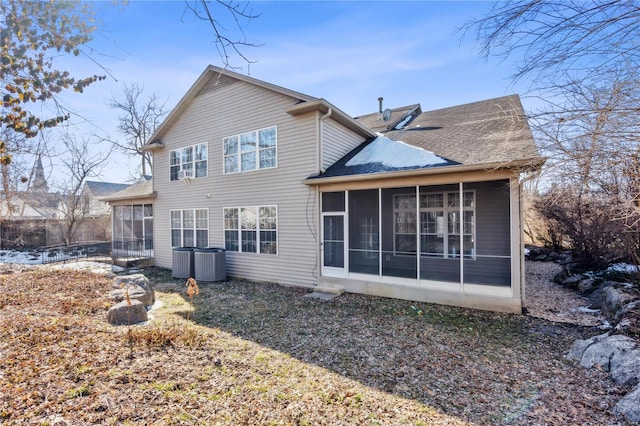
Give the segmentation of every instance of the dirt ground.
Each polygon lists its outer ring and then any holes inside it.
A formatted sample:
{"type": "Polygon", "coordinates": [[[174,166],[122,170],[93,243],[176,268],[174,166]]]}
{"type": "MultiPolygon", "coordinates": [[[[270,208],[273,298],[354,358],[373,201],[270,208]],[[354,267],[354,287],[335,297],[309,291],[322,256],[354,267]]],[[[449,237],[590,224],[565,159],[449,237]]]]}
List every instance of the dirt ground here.
{"type": "Polygon", "coordinates": [[[115,327],[105,324],[106,311],[111,304],[106,296],[113,283],[99,266],[29,268],[0,275],[0,420],[3,425],[41,424],[60,425],[127,424],[260,425],[361,425],[557,424],[604,425],[625,424],[611,410],[627,390],[615,385],[604,372],[584,369],[564,358],[573,341],[601,333],[596,327],[579,325],[593,320],[593,315],[573,311],[584,303],[552,285],[540,288],[554,271],[549,265],[534,264],[529,267],[529,315],[508,315],[398,300],[346,294],[328,302],[306,297],[308,290],[244,281],[201,284],[199,294],[190,299],[183,283],[158,270],[147,270],[162,306],[151,312],[153,319],[147,325],[115,327]]]}

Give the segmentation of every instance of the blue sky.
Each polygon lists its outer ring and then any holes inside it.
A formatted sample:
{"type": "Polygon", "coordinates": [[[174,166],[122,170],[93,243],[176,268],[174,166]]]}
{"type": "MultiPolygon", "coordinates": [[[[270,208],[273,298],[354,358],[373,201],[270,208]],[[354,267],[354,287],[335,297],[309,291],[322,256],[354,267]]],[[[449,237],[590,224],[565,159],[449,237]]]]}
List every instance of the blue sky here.
{"type": "MultiPolygon", "coordinates": [[[[526,82],[513,86],[509,76],[513,73],[512,64],[493,59],[485,60],[478,57],[471,38],[462,39],[457,29],[470,19],[480,17],[492,6],[490,2],[426,1],[394,2],[388,1],[305,1],[251,2],[249,8],[260,17],[247,22],[241,22],[247,41],[261,46],[242,50],[254,63],[249,67],[239,58],[232,58],[231,63],[240,67],[239,72],[313,96],[323,97],[350,115],[355,116],[377,111],[379,95],[384,97],[384,106],[389,108],[419,103],[425,111],[524,91],[526,82]]],[[[208,64],[222,65],[213,42],[213,32],[208,23],[195,18],[182,1],[132,1],[126,5],[115,5],[110,2],[95,2],[96,17],[101,26],[92,44],[91,58],[109,70],[109,78],[90,87],[82,94],[64,94],[63,101],[79,115],[72,117],[71,131],[81,137],[96,133],[117,137],[117,112],[108,107],[109,98],[121,96],[123,83],[137,83],[143,87],[146,95],[156,94],[169,108],[175,105],[208,64]]],[[[138,163],[114,154],[111,166],[100,178],[105,181],[122,182],[128,180],[138,163]]],[[[64,63],[77,76],[105,74],[93,61],[75,58],[64,63]]]]}

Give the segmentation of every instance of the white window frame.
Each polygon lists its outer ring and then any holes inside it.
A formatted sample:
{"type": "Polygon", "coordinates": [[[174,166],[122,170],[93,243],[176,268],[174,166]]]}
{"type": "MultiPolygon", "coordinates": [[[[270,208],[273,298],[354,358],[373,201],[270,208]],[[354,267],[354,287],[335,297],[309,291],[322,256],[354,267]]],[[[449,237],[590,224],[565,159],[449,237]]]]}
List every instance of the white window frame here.
{"type": "MultiPolygon", "coordinates": [[[[458,191],[420,192],[417,201],[419,207],[416,219],[417,235],[416,248],[420,246],[420,255],[435,258],[460,258],[459,253],[455,254],[449,253],[449,236],[456,236],[462,246],[464,243],[464,236],[470,236],[472,244],[471,250],[471,254],[465,254],[464,259],[476,259],[476,229],[475,225],[476,213],[476,195],[475,190],[466,190],[462,192],[462,199],[459,201],[459,205],[449,205],[449,195],[461,195],[458,191]],[[428,212],[437,213],[442,212],[442,223],[437,225],[437,233],[432,233],[423,232],[423,227],[421,213],[426,213],[428,212]],[[422,243],[418,244],[422,237],[428,235],[436,235],[443,240],[443,252],[433,253],[428,253],[422,243]],[[423,196],[432,195],[442,195],[443,204],[442,207],[422,207],[421,200],[423,196]],[[449,232],[449,213],[462,215],[457,224],[455,232],[449,232]],[[464,233],[464,212],[472,212],[471,232],[464,233]],[[472,199],[471,206],[464,206],[464,198],[466,193],[472,193],[472,199]],[[463,235],[459,235],[462,227],[463,235]]],[[[413,197],[415,200],[415,194],[408,194],[394,194],[393,202],[394,222],[393,233],[394,255],[407,255],[407,252],[399,252],[396,246],[396,237],[398,234],[403,235],[409,235],[406,233],[397,233],[395,221],[397,213],[406,212],[411,212],[412,208],[400,208],[396,207],[396,198],[401,197],[413,197]]],[[[463,245],[461,250],[464,251],[463,245]]]]}
{"type": "MultiPolygon", "coordinates": [[[[417,251],[417,231],[409,232],[398,232],[397,227],[397,218],[399,213],[405,213],[413,214],[414,218],[414,228],[418,229],[419,223],[419,217],[416,217],[416,193],[410,194],[395,194],[393,197],[393,245],[394,255],[409,255],[414,256],[417,251]],[[401,250],[397,246],[397,235],[406,235],[416,237],[415,245],[415,249],[411,251],[401,250]],[[408,198],[413,201],[407,206],[402,205],[398,207],[397,199],[408,198]]],[[[409,224],[409,222],[403,222],[403,224],[409,224]]]]}
{"type": "Polygon", "coordinates": [[[277,126],[271,126],[230,136],[223,138],[222,148],[223,168],[223,174],[234,174],[273,168],[277,168],[277,149],[278,141],[277,126]],[[262,147],[260,139],[261,132],[269,131],[273,129],[273,144],[262,147]],[[262,167],[261,156],[264,152],[273,150],[273,164],[262,167]],[[241,142],[243,138],[253,138],[255,146],[253,149],[245,149],[243,152],[243,147],[241,142]],[[243,169],[243,156],[249,158],[253,155],[253,163],[256,167],[243,169]],[[227,161],[235,159],[235,163],[231,162],[229,163],[236,166],[227,168],[227,161]],[[227,148],[234,148],[231,151],[227,148]]]}
{"type": "Polygon", "coordinates": [[[210,237],[209,226],[209,208],[194,208],[190,209],[174,209],[170,210],[170,241],[171,247],[185,247],[184,231],[192,231],[194,244],[193,247],[199,247],[201,248],[209,246],[210,237]],[[206,244],[199,246],[197,245],[198,241],[198,231],[207,231],[206,244]],[[185,226],[185,212],[191,212],[193,215],[193,224],[190,226],[185,226]],[[206,227],[199,226],[198,216],[198,212],[205,212],[205,219],[206,227]],[[175,245],[173,239],[173,230],[180,230],[180,238],[179,245],[175,245]],[[174,213],[179,213],[179,227],[173,227],[174,213]]]}
{"type": "Polygon", "coordinates": [[[170,180],[175,181],[180,180],[180,171],[191,170],[191,178],[199,178],[208,176],[208,142],[202,143],[191,145],[176,149],[170,151],[169,163],[170,171],[170,180]],[[199,175],[197,165],[205,162],[204,173],[203,175],[199,175]],[[204,147],[204,158],[197,158],[198,150],[199,147],[204,147]],[[177,168],[175,174],[171,173],[173,168],[177,168]],[[189,160],[185,157],[189,157],[188,151],[191,151],[189,160]]]}
{"type": "Polygon", "coordinates": [[[260,255],[278,255],[278,249],[279,245],[278,236],[278,210],[277,205],[262,205],[258,206],[223,207],[223,236],[225,249],[228,251],[233,251],[241,253],[250,253],[260,255]],[[249,251],[243,250],[243,232],[255,232],[255,243],[256,251],[249,251]],[[243,228],[243,220],[242,211],[252,209],[255,213],[255,221],[251,224],[256,227],[248,227],[243,228]],[[231,232],[236,234],[237,250],[227,248],[227,232],[231,232]],[[227,216],[227,211],[231,212],[235,209],[235,227],[228,227],[229,222],[226,220],[227,216]],[[275,209],[275,217],[269,216],[263,218],[261,215],[262,209],[275,209]],[[274,233],[276,237],[272,240],[263,240],[261,233],[264,232],[274,233]],[[266,227],[264,220],[274,219],[273,227],[266,227]],[[270,242],[276,248],[272,251],[264,250],[270,242]]]}

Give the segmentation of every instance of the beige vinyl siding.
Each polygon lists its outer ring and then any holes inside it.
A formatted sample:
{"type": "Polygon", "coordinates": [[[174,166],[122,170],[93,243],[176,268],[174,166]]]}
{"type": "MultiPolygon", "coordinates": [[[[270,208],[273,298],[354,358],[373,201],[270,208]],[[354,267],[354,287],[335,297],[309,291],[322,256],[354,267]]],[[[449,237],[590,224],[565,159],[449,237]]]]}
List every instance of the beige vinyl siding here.
{"type": "Polygon", "coordinates": [[[154,233],[156,264],[169,269],[172,265],[172,250],[170,243],[169,211],[173,209],[209,208],[209,246],[224,247],[223,213],[224,207],[276,206],[278,214],[277,231],[278,255],[227,252],[227,275],[254,280],[278,282],[284,284],[311,286],[316,280],[316,208],[315,190],[303,184],[302,180],[315,172],[317,162],[316,137],[316,123],[313,115],[294,117],[284,111],[299,100],[244,82],[237,81],[208,91],[197,96],[163,137],[164,149],[154,154],[154,190],[158,193],[154,205],[154,233]],[[226,137],[277,125],[277,167],[224,175],[222,140],[226,137]],[[170,150],[208,141],[208,177],[191,179],[190,184],[180,181],[169,181],[169,154],[170,150]]]}
{"type": "Polygon", "coordinates": [[[351,151],[366,140],[363,137],[349,130],[345,127],[327,118],[323,123],[322,169],[326,169],[351,151]]]}

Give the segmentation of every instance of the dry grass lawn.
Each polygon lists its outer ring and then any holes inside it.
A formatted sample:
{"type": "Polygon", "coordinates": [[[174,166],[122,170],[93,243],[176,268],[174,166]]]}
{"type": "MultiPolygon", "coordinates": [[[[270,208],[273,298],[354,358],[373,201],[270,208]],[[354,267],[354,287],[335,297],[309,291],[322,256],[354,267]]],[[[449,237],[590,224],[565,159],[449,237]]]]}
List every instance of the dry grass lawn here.
{"type": "Polygon", "coordinates": [[[199,283],[200,291],[191,305],[183,282],[176,282],[155,269],[149,272],[163,306],[153,312],[154,320],[146,326],[112,327],[105,322],[111,279],[89,273],[41,268],[0,276],[0,425],[40,424],[218,425],[322,425],[599,424],[613,424],[622,421],[610,412],[625,390],[614,385],[606,373],[581,368],[563,357],[575,339],[597,334],[597,330],[524,316],[506,315],[412,302],[346,294],[328,302],[304,297],[306,290],[252,282],[199,283]]]}

